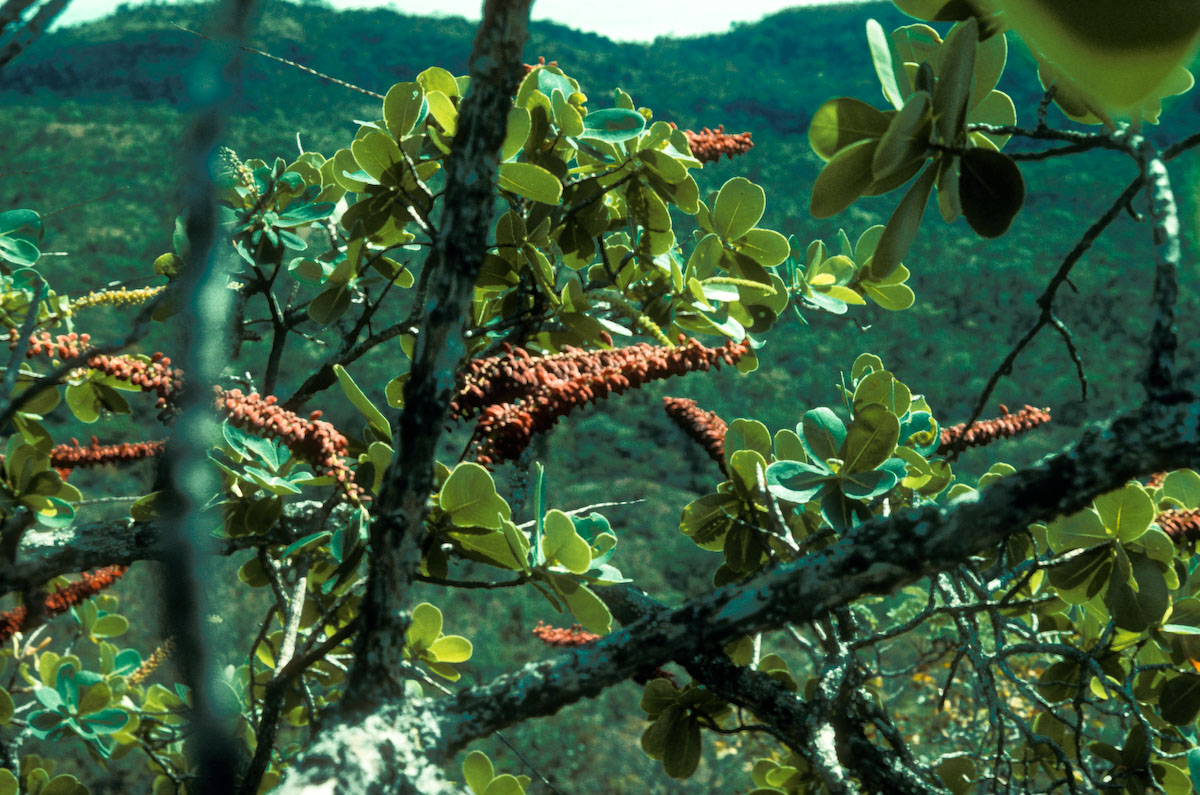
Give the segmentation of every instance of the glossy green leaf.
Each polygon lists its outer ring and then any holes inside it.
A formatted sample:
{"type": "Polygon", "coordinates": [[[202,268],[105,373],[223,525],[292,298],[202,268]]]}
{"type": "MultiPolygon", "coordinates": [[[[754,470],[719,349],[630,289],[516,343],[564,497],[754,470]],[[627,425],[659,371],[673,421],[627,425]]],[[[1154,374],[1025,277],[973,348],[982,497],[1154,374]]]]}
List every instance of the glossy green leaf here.
{"type": "Polygon", "coordinates": [[[417,649],[428,649],[441,634],[443,623],[443,614],[436,606],[426,602],[422,602],[414,607],[411,618],[411,622],[406,634],[406,640],[407,644],[417,649]]]}
{"type": "Polygon", "coordinates": [[[1020,170],[1014,161],[1007,155],[981,148],[974,148],[966,151],[961,158],[958,188],[963,214],[975,232],[984,237],[993,238],[1002,235],[1009,227],[1023,205],[1025,197],[1025,185],[1020,170]]]}
{"type": "Polygon", "coordinates": [[[832,472],[822,465],[791,460],[774,462],[767,467],[766,480],[768,489],[776,498],[802,505],[815,498],[828,489],[836,479],[832,472]]]}
{"type": "Polygon", "coordinates": [[[933,97],[933,110],[936,128],[943,142],[950,145],[957,143],[965,132],[965,123],[972,84],[974,79],[975,57],[978,39],[978,24],[974,16],[955,24],[947,36],[939,53],[937,68],[938,77],[933,97]]]}
{"type": "Polygon", "coordinates": [[[1184,726],[1192,723],[1200,711],[1200,674],[1185,673],[1168,681],[1163,688],[1159,701],[1162,718],[1173,725],[1184,726]]]}
{"type": "Polygon", "coordinates": [[[503,163],[513,158],[523,149],[531,130],[532,123],[529,111],[523,107],[515,106],[509,112],[506,130],[506,135],[500,151],[500,158],[503,163]]]}
{"type": "Polygon", "coordinates": [[[810,213],[816,218],[826,218],[845,210],[858,199],[873,181],[872,166],[878,139],[865,139],[843,148],[826,164],[814,182],[810,202],[810,213]]]}
{"type": "Polygon", "coordinates": [[[1115,567],[1105,600],[1112,614],[1112,618],[1117,627],[1135,632],[1141,632],[1160,623],[1171,605],[1171,599],[1161,570],[1154,561],[1136,552],[1128,555],[1132,573],[1132,584],[1120,574],[1120,567],[1115,567]]]}
{"type": "Polygon", "coordinates": [[[572,614],[587,631],[602,635],[606,634],[611,630],[612,616],[607,607],[587,586],[565,575],[560,575],[555,578],[555,586],[572,614]]]}
{"type": "Polygon", "coordinates": [[[591,567],[591,554],[589,544],[577,533],[571,518],[561,511],[555,509],[546,513],[544,520],[544,534],[542,538],[542,551],[544,558],[548,563],[560,565],[573,573],[582,574],[591,567]]]}
{"type": "Polygon", "coordinates": [[[321,325],[327,325],[337,320],[349,309],[351,302],[351,296],[350,291],[345,284],[337,284],[337,285],[319,294],[309,303],[308,310],[309,317],[321,325]]]}
{"type": "Polygon", "coordinates": [[[894,57],[890,39],[876,20],[870,19],[866,24],[868,44],[875,70],[881,84],[885,98],[897,109],[901,108],[910,91],[909,82],[902,63],[894,57]]]}
{"type": "Polygon", "coordinates": [[[562,183],[549,171],[532,163],[510,162],[499,164],[499,188],[516,194],[533,201],[551,205],[559,204],[562,197],[562,183]]]}
{"type": "Polygon", "coordinates": [[[734,452],[741,450],[749,450],[756,451],[765,458],[769,458],[771,454],[771,436],[765,425],[757,420],[739,418],[732,421],[728,426],[724,440],[724,447],[727,462],[734,452]]]}
{"type": "Polygon", "coordinates": [[[495,485],[490,473],[482,466],[473,462],[464,462],[457,465],[443,484],[439,494],[439,505],[450,517],[453,524],[460,527],[479,527],[499,531],[503,522],[511,518],[510,506],[496,493],[495,485]]]}
{"type": "Polygon", "coordinates": [[[806,412],[798,430],[806,450],[813,461],[821,462],[837,457],[847,434],[846,427],[839,417],[830,409],[822,407],[806,412]]]}
{"type": "Polygon", "coordinates": [[[636,111],[620,108],[613,108],[589,112],[583,119],[584,130],[580,137],[597,139],[611,143],[620,143],[631,139],[642,133],[646,127],[646,118],[636,111]]]}
{"type": "Polygon", "coordinates": [[[913,163],[923,161],[927,156],[932,128],[932,100],[928,92],[918,91],[910,96],[901,110],[892,118],[887,130],[880,140],[873,157],[872,168],[874,180],[885,180],[903,170],[911,167],[913,163]]]}
{"type": "Polygon", "coordinates": [[[1200,474],[1190,469],[1171,471],[1164,479],[1158,495],[1160,499],[1176,499],[1184,509],[1193,509],[1200,506],[1200,474]]]}
{"type": "Polygon", "coordinates": [[[848,96],[825,101],[813,115],[808,132],[810,144],[814,152],[824,160],[829,161],[844,147],[865,139],[880,139],[889,127],[889,115],[860,100],[848,96]]]}
{"type": "Polygon", "coordinates": [[[727,241],[737,240],[750,231],[762,217],[765,207],[765,193],[761,187],[742,177],[735,177],[726,182],[721,188],[714,205],[712,218],[716,233],[727,241]]]}
{"type": "Polygon", "coordinates": [[[1129,484],[1120,490],[1101,495],[1094,500],[1094,506],[1105,528],[1123,544],[1127,544],[1137,539],[1148,529],[1155,516],[1155,508],[1152,500],[1140,486],[1135,484],[1129,484]]]}
{"type": "Polygon", "coordinates": [[[385,96],[383,107],[384,120],[390,134],[398,139],[409,134],[428,112],[423,90],[419,84],[414,82],[409,83],[401,82],[392,86],[385,96]]]}
{"type": "Polygon", "coordinates": [[[103,638],[116,637],[125,633],[129,627],[129,621],[124,616],[117,614],[109,614],[99,618],[91,628],[91,634],[97,638],[103,638]]]}
{"type": "Polygon", "coordinates": [[[881,404],[870,404],[856,410],[855,417],[847,432],[843,446],[841,457],[844,462],[842,472],[862,472],[874,469],[891,457],[899,437],[899,419],[881,404]]]}
{"type": "Polygon", "coordinates": [[[383,439],[391,439],[392,433],[390,424],[386,418],[374,405],[361,390],[345,368],[339,364],[335,364],[333,370],[345,395],[355,407],[366,419],[371,428],[383,439]]]}
{"type": "Polygon", "coordinates": [[[747,255],[765,268],[770,268],[779,265],[785,261],[789,255],[790,248],[786,238],[781,234],[772,230],[756,228],[750,230],[734,244],[738,251],[747,255]]]}
{"type": "Polygon", "coordinates": [[[470,752],[465,758],[461,767],[466,783],[476,795],[483,795],[487,785],[495,778],[494,768],[487,755],[480,751],[476,750],[470,752]]]}
{"type": "Polygon", "coordinates": [[[427,646],[428,650],[439,662],[448,663],[461,663],[467,661],[473,654],[473,645],[467,638],[456,635],[446,635],[438,638],[427,646]]]}
{"type": "Polygon", "coordinates": [[[695,771],[699,763],[701,752],[700,724],[694,719],[686,719],[677,723],[675,729],[668,740],[663,756],[663,769],[671,778],[682,779],[689,778],[695,771]]]}

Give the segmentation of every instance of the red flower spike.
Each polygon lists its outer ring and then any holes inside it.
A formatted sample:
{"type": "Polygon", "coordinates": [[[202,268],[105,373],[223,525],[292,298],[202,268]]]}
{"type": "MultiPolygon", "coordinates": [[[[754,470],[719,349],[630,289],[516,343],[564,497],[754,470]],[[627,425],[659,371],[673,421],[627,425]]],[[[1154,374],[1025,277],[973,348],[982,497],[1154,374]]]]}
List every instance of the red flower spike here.
{"type": "Polygon", "coordinates": [[[1155,523],[1177,543],[1183,543],[1200,539],[1200,509],[1192,509],[1190,510],[1170,510],[1160,513],[1155,519],[1155,523]]]}
{"type": "Polygon", "coordinates": [[[725,133],[723,123],[715,130],[705,127],[699,132],[684,130],[693,156],[702,163],[718,161],[723,153],[729,159],[747,152],[754,146],[750,131],[736,134],[725,133]]]}
{"type": "Polygon", "coordinates": [[[578,623],[569,628],[555,628],[540,621],[530,632],[547,645],[558,647],[568,647],[585,645],[599,639],[599,635],[585,631],[578,623]]]}
{"type": "Polygon", "coordinates": [[[165,448],[165,441],[159,441],[105,445],[100,445],[94,435],[88,447],[81,447],[76,439],[72,439],[70,444],[60,444],[53,448],[50,455],[51,465],[63,472],[69,472],[74,468],[98,466],[111,463],[119,464],[159,455],[165,448]]]}
{"type": "Polygon", "coordinates": [[[478,462],[482,456],[494,464],[518,458],[536,434],[546,431],[563,416],[582,405],[656,380],[698,370],[706,370],[722,361],[735,362],[750,351],[749,342],[728,343],[712,350],[693,340],[670,350],[646,343],[611,350],[583,351],[569,347],[560,355],[532,357],[521,348],[494,358],[472,361],[459,376],[459,387],[450,407],[452,415],[459,419],[479,414],[471,447],[471,457],[478,462]]]}
{"type": "Polygon", "coordinates": [[[724,474],[728,475],[724,458],[724,438],[728,425],[715,413],[701,409],[694,400],[683,398],[663,397],[664,409],[670,418],[694,440],[705,449],[710,458],[717,462],[724,474]]]}
{"type": "Polygon", "coordinates": [[[321,474],[332,476],[340,485],[346,500],[355,503],[366,502],[370,497],[353,481],[354,473],[345,459],[348,453],[348,440],[331,423],[318,419],[320,412],[313,412],[306,420],[279,405],[275,396],[262,397],[256,393],[245,395],[238,389],[226,391],[216,386],[214,390],[216,409],[235,426],[264,437],[277,439],[294,454],[314,466],[321,474]]]}
{"type": "Polygon", "coordinates": [[[1008,438],[1027,431],[1051,420],[1049,409],[1041,409],[1028,405],[1016,413],[1010,413],[1006,406],[1000,404],[1001,415],[993,419],[975,422],[969,427],[964,423],[942,429],[940,444],[936,454],[943,455],[954,449],[962,449],[987,445],[999,438],[1008,438]]]}
{"type": "MultiPolygon", "coordinates": [[[[129,568],[124,565],[114,565],[81,574],[81,579],[46,596],[43,603],[43,614],[49,617],[57,616],[115,583],[129,568]]],[[[20,606],[0,614],[0,643],[5,642],[15,634],[22,631],[28,616],[28,609],[24,606],[20,606]]]]}

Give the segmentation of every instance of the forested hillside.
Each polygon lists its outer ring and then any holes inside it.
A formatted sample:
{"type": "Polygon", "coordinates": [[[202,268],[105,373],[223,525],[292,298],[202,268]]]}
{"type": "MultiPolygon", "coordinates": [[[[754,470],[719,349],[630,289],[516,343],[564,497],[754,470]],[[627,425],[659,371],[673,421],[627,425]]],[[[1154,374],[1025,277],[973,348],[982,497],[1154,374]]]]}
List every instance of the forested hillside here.
{"type": "MultiPolygon", "coordinates": [[[[947,227],[933,210],[906,261],[918,302],[910,311],[892,314],[873,306],[841,317],[816,313],[786,320],[759,354],[762,372],[747,380],[733,372],[642,389],[570,418],[539,443],[538,454],[557,478],[548,484],[553,505],[567,507],[629,494],[647,500],[635,510],[609,509],[614,524],[636,517],[644,528],[621,536],[630,575],[661,594],[682,596],[710,578],[715,564],[677,532],[679,510],[696,495],[710,490],[712,469],[660,410],[662,394],[685,395],[731,419],[752,411],[773,429],[793,426],[807,407],[840,403],[837,386],[859,351],[875,352],[906,383],[925,394],[939,419],[948,425],[966,418],[987,378],[1037,315],[1035,299],[1064,255],[1135,174],[1113,155],[1096,154],[1021,164],[1028,188],[1025,208],[1003,238],[982,241],[960,221],[947,227]],[[671,548],[667,563],[639,571],[637,549],[671,548]]],[[[169,249],[179,202],[176,158],[185,112],[187,65],[206,41],[187,30],[201,30],[206,6],[148,4],[45,36],[0,75],[1,153],[11,170],[2,176],[4,208],[30,207],[46,216],[48,263],[76,293],[113,283],[147,284],[154,259],[169,249]]],[[[697,175],[703,196],[737,172],[763,186],[768,200],[763,225],[797,237],[801,249],[815,238],[836,247],[839,227],[853,238],[887,218],[900,194],[860,202],[836,218],[815,222],[808,213],[809,189],[821,166],[806,137],[813,110],[832,96],[880,97],[863,30],[871,16],[890,29],[906,20],[889,2],[786,11],[719,35],[628,45],[549,23],[534,23],[525,61],[553,60],[583,85],[592,108],[610,107],[615,87],[681,128],[717,127],[753,133],[755,148],[736,161],[708,165],[697,175]]],[[[995,458],[1026,464],[1075,436],[1081,424],[1134,402],[1136,381],[1125,372],[1146,335],[1139,310],[1150,299],[1150,269],[1136,266],[1147,250],[1149,229],[1128,216],[1116,222],[1073,274],[1073,291],[1059,294],[1058,314],[1074,334],[1089,380],[1088,402],[1082,402],[1074,365],[1058,337],[1044,334],[997,390],[995,402],[1049,406],[1055,419],[1044,431],[982,452],[959,466],[980,473],[995,458]]],[[[475,27],[463,19],[408,16],[385,10],[339,12],[315,3],[295,5],[274,0],[262,6],[253,46],[378,93],[432,65],[463,74],[475,27]]],[[[380,117],[379,101],[278,63],[250,54],[229,144],[244,158],[293,158],[301,148],[329,155],[349,142],[358,121],[380,117]]],[[[526,637],[533,616],[520,601],[496,595],[489,615],[464,618],[480,650],[468,675],[482,679],[540,652],[526,637]]],[[[592,731],[568,718],[515,731],[543,762],[592,731]]],[[[1019,112],[1037,106],[1042,94],[1026,53],[1013,41],[1009,68],[999,87],[1011,95],[1019,112]]],[[[1162,125],[1173,139],[1200,127],[1199,92],[1167,105],[1162,125]]],[[[1195,167],[1181,162],[1176,178],[1187,242],[1195,242],[1195,167]]],[[[1182,339],[1197,338],[1197,273],[1183,272],[1182,339]]],[[[358,380],[382,406],[383,385],[395,374],[388,359],[375,355],[358,380]]],[[[614,785],[635,793],[646,759],[615,760],[597,757],[614,766],[614,785]]],[[[640,732],[641,714],[625,716],[619,691],[607,693],[610,726],[640,732]]],[[[662,793],[722,786],[721,771],[713,769],[705,783],[662,783],[662,793]]],[[[295,364],[281,388],[293,390],[309,371],[295,364]]],[[[1194,374],[1198,351],[1183,350],[1180,365],[1194,374]]],[[[313,347],[288,353],[317,361],[324,353],[313,347]]],[[[171,341],[150,337],[145,349],[170,349],[171,341]]],[[[94,334],[120,329],[116,314],[94,334]]]]}

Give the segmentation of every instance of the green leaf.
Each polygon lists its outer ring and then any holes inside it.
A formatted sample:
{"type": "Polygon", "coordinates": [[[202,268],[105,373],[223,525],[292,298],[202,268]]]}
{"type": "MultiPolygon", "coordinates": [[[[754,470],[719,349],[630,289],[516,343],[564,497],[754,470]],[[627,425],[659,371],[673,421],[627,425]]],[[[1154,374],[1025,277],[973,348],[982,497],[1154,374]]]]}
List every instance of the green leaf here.
{"type": "Polygon", "coordinates": [[[393,138],[400,139],[409,134],[418,123],[424,118],[427,111],[427,105],[422,87],[416,82],[403,82],[392,85],[385,97],[383,107],[384,121],[393,138]]]}
{"type": "Polygon", "coordinates": [[[1193,509],[1200,506],[1200,475],[1189,469],[1172,471],[1164,479],[1158,495],[1160,499],[1167,498],[1177,500],[1184,509],[1193,509]]]}
{"type": "Polygon", "coordinates": [[[7,768],[0,768],[0,795],[18,795],[19,791],[19,783],[14,773],[7,768]]]}
{"type": "Polygon", "coordinates": [[[1019,168],[1010,156],[982,148],[971,148],[962,155],[958,183],[963,215],[976,233],[987,238],[999,237],[1007,230],[1024,203],[1025,193],[1024,181],[1019,168]]]}
{"type": "Polygon", "coordinates": [[[499,188],[519,195],[530,200],[551,205],[559,205],[562,197],[562,183],[549,171],[539,166],[529,163],[512,162],[499,164],[499,188]]]}
{"type": "Polygon", "coordinates": [[[524,795],[525,791],[516,777],[509,774],[501,774],[490,782],[483,795],[524,795]]]}
{"type": "Polygon", "coordinates": [[[611,630],[612,617],[607,607],[587,586],[566,575],[553,576],[555,588],[562,597],[568,608],[583,627],[593,633],[603,635],[611,630]]]}
{"type": "Polygon", "coordinates": [[[847,432],[840,457],[844,462],[841,473],[872,471],[892,456],[899,438],[899,419],[881,404],[869,404],[856,411],[855,417],[847,432]]]}
{"type": "Polygon", "coordinates": [[[775,267],[783,263],[789,255],[790,248],[786,238],[781,234],[773,230],[755,228],[750,230],[739,240],[735,242],[735,248],[740,252],[747,255],[765,268],[775,267]]]}
{"type": "Polygon", "coordinates": [[[651,149],[646,149],[638,152],[637,157],[652,171],[668,183],[674,185],[682,182],[687,178],[688,174],[686,167],[678,160],[665,152],[651,149]]]}
{"type": "Polygon", "coordinates": [[[806,412],[798,429],[806,451],[811,459],[816,462],[824,462],[838,456],[848,431],[839,417],[830,409],[822,407],[806,412]]]}
{"type": "Polygon", "coordinates": [[[476,750],[467,755],[462,764],[462,770],[466,783],[476,795],[483,795],[487,786],[495,776],[493,764],[483,752],[476,750]]]}
{"type": "Polygon", "coordinates": [[[695,771],[698,765],[701,753],[700,727],[698,721],[689,717],[677,722],[667,742],[663,757],[664,772],[673,778],[682,779],[689,778],[695,771]]]}
{"type": "Polygon", "coordinates": [[[546,513],[544,521],[544,534],[542,540],[542,549],[544,558],[548,563],[560,565],[575,574],[582,574],[590,568],[591,560],[590,547],[584,539],[579,536],[570,517],[561,511],[555,509],[546,513]]]}
{"type": "Polygon", "coordinates": [[[507,161],[515,157],[523,148],[527,140],[532,127],[531,116],[527,108],[516,106],[510,110],[507,120],[506,136],[501,146],[500,155],[501,162],[507,161]]]}
{"type": "Polygon", "coordinates": [[[459,527],[478,527],[499,531],[504,521],[511,518],[511,511],[507,503],[497,494],[491,474],[482,466],[473,462],[464,462],[457,465],[443,484],[439,494],[439,505],[450,517],[453,524],[459,527]]]}
{"type": "Polygon", "coordinates": [[[933,98],[933,109],[936,127],[944,143],[951,145],[956,144],[965,132],[965,121],[971,88],[974,78],[975,56],[978,39],[978,24],[974,16],[956,23],[947,36],[938,54],[937,72],[938,76],[933,98]]]}
{"type": "Polygon", "coordinates": [[[1094,506],[1105,528],[1123,544],[1127,544],[1137,539],[1149,528],[1155,517],[1155,508],[1152,500],[1141,486],[1131,483],[1119,491],[1102,494],[1094,500],[1094,506]]]}
{"type": "Polygon", "coordinates": [[[406,643],[415,649],[420,650],[428,649],[441,634],[443,623],[443,615],[439,608],[427,602],[423,602],[413,607],[411,623],[406,633],[406,643]]]}
{"type": "Polygon", "coordinates": [[[683,511],[680,524],[680,531],[703,549],[714,551],[722,549],[725,536],[741,508],[741,500],[737,495],[729,493],[719,493],[704,496],[688,504],[683,511]]]}
{"type": "Polygon", "coordinates": [[[808,131],[810,145],[816,154],[826,161],[831,160],[844,147],[862,140],[881,138],[888,129],[890,120],[889,115],[860,100],[848,97],[827,100],[814,114],[808,131]]]}
{"type": "Polygon", "coordinates": [[[774,462],[767,467],[765,476],[768,489],[776,498],[802,505],[815,498],[835,480],[835,476],[823,465],[788,460],[774,462]]]}
{"type": "Polygon", "coordinates": [[[1110,608],[1113,620],[1117,627],[1139,633],[1161,622],[1171,605],[1171,599],[1161,570],[1154,561],[1140,554],[1132,553],[1128,555],[1131,566],[1133,585],[1126,579],[1120,576],[1120,567],[1115,567],[1105,600],[1106,605],[1110,608]]]}
{"type": "Polygon", "coordinates": [[[456,635],[447,635],[438,638],[427,647],[429,652],[434,655],[438,662],[447,663],[461,663],[467,661],[473,654],[473,645],[467,638],[456,635]]]}
{"type": "Polygon", "coordinates": [[[714,205],[712,220],[717,234],[727,241],[733,241],[748,233],[762,217],[765,207],[765,192],[761,187],[742,177],[736,177],[727,181],[720,190],[714,205]]]}
{"type": "Polygon", "coordinates": [[[631,139],[641,134],[646,128],[646,118],[636,111],[620,108],[613,108],[590,112],[583,118],[584,132],[578,137],[597,139],[611,143],[620,143],[631,139]]]}
{"type": "Polygon", "coordinates": [[[340,283],[319,294],[308,304],[308,316],[320,325],[327,325],[337,320],[349,309],[351,302],[350,292],[345,284],[340,283]]]}
{"type": "Polygon", "coordinates": [[[915,240],[937,175],[937,168],[927,167],[920,177],[914,182],[892,214],[873,253],[866,275],[870,281],[878,282],[887,278],[900,264],[915,240]]]}
{"type": "Polygon", "coordinates": [[[828,162],[814,181],[810,203],[810,213],[815,218],[826,218],[841,212],[855,202],[873,182],[872,164],[878,143],[877,139],[865,139],[843,148],[828,162]]]}
{"type": "Polygon", "coordinates": [[[101,681],[88,686],[80,696],[77,712],[82,715],[97,712],[108,707],[112,700],[112,691],[105,682],[101,681]]]}
{"type": "Polygon", "coordinates": [[[99,618],[91,629],[91,633],[94,637],[99,638],[117,637],[125,633],[129,627],[129,622],[124,616],[117,614],[109,614],[99,618]]]}
{"type": "Polygon", "coordinates": [[[879,22],[870,18],[866,24],[868,44],[875,70],[882,86],[884,96],[897,109],[901,108],[909,92],[909,81],[902,63],[893,56],[892,44],[879,22]]]}
{"type": "Polygon", "coordinates": [[[1055,520],[1047,528],[1047,539],[1056,553],[1078,548],[1086,548],[1111,540],[1112,536],[1105,527],[1098,514],[1093,509],[1086,509],[1075,514],[1055,520]]]}
{"type": "Polygon", "coordinates": [[[884,180],[909,167],[915,162],[923,161],[927,156],[932,128],[931,97],[927,92],[919,91],[910,96],[901,110],[892,119],[886,132],[880,140],[873,158],[872,168],[874,179],[878,181],[884,180]]]}
{"type": "Polygon", "coordinates": [[[726,462],[736,452],[740,450],[752,450],[757,452],[765,458],[769,458],[771,454],[771,436],[765,425],[756,420],[739,418],[732,421],[728,426],[724,439],[724,446],[726,462]]]}
{"type": "Polygon", "coordinates": [[[1186,673],[1167,681],[1159,698],[1160,711],[1162,718],[1173,725],[1184,726],[1192,723],[1200,711],[1200,675],[1186,673]]]}
{"type": "Polygon", "coordinates": [[[336,364],[333,368],[343,392],[351,402],[367,420],[369,426],[383,439],[391,439],[392,433],[390,424],[386,418],[364,394],[350,375],[342,365],[336,364]]]}
{"type": "Polygon", "coordinates": [[[13,699],[7,690],[0,686],[0,726],[5,726],[10,722],[14,714],[15,710],[13,699]]]}

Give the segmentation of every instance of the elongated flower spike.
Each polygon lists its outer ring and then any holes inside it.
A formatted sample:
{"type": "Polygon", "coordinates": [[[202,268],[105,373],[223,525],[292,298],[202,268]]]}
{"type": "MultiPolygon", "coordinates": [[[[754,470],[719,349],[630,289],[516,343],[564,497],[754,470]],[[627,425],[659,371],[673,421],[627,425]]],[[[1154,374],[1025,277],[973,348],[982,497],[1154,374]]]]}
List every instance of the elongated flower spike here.
{"type": "Polygon", "coordinates": [[[747,153],[754,145],[749,131],[735,134],[724,132],[724,125],[720,124],[716,130],[705,127],[700,131],[684,130],[693,156],[702,163],[717,162],[723,153],[729,159],[747,153]]]}
{"type": "Polygon", "coordinates": [[[1200,539],[1200,508],[1188,510],[1168,510],[1157,515],[1154,522],[1174,541],[1179,544],[1200,539]]]}
{"type": "Polygon", "coordinates": [[[86,447],[80,445],[77,439],[72,438],[70,444],[61,444],[54,447],[50,455],[50,463],[64,476],[73,469],[99,466],[107,464],[121,464],[159,455],[165,448],[165,441],[158,441],[101,445],[96,436],[92,436],[90,445],[86,447]]]}
{"type": "Polygon", "coordinates": [[[556,628],[539,621],[536,627],[531,630],[532,634],[547,645],[558,647],[568,647],[585,645],[599,639],[599,635],[585,631],[578,623],[569,628],[556,628]]]}
{"type": "Polygon", "coordinates": [[[723,474],[728,475],[724,458],[724,441],[727,425],[716,413],[700,409],[695,400],[672,397],[663,397],[664,409],[669,417],[695,441],[705,449],[710,458],[717,462],[723,474]]]}
{"type": "MultiPolygon", "coordinates": [[[[81,575],[81,579],[46,596],[42,605],[42,615],[49,617],[60,615],[84,600],[90,598],[119,580],[128,569],[126,565],[112,565],[81,575]]],[[[5,642],[14,635],[25,630],[29,614],[28,608],[23,605],[0,614],[0,643],[5,642]]]]}
{"type": "Polygon", "coordinates": [[[969,427],[962,423],[942,429],[940,445],[937,451],[938,455],[944,455],[955,449],[984,446],[1000,438],[1008,438],[1027,431],[1051,420],[1049,409],[1041,409],[1028,405],[1016,413],[1010,413],[1006,406],[1000,404],[1001,415],[993,419],[975,422],[969,427]]]}
{"type": "Polygon", "coordinates": [[[518,458],[536,434],[546,431],[561,418],[580,406],[662,378],[734,363],[751,350],[748,341],[709,348],[680,334],[680,346],[668,349],[644,343],[611,350],[583,351],[572,349],[554,356],[532,356],[522,349],[508,350],[504,355],[475,362],[460,376],[460,386],[450,407],[453,417],[479,416],[467,456],[486,467],[518,458]]]}

